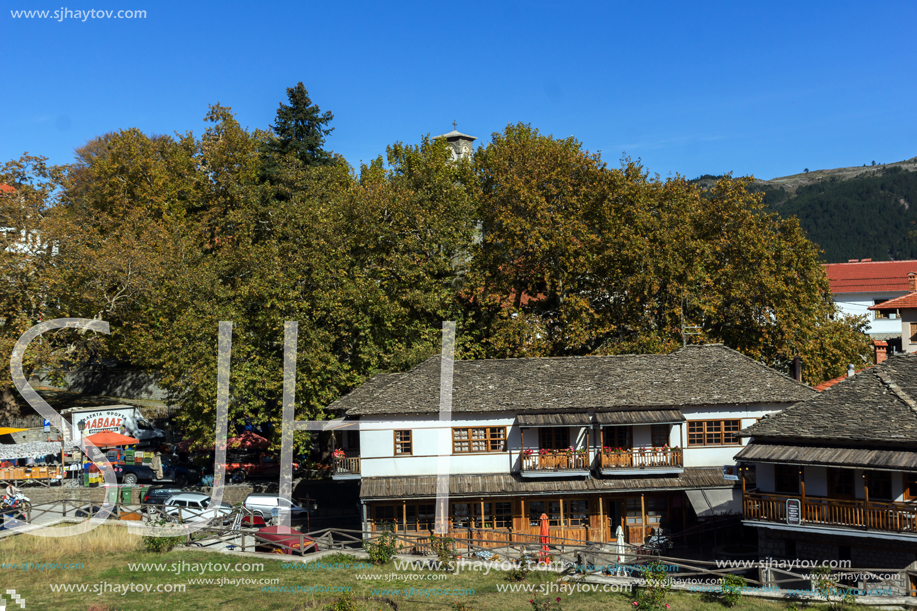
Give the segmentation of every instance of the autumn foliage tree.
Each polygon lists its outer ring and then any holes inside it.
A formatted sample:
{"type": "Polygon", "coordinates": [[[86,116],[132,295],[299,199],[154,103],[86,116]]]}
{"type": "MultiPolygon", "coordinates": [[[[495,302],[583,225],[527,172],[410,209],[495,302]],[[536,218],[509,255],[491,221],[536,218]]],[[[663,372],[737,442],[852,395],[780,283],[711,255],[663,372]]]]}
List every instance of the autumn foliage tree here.
{"type": "Polygon", "coordinates": [[[0,178],[16,192],[0,196],[5,226],[36,227],[56,248],[31,259],[13,252],[8,232],[0,257],[0,272],[13,289],[1,296],[0,357],[7,358],[15,337],[44,316],[101,318],[111,322],[112,336],[36,344],[33,366],[108,357],[155,372],[177,406],[186,435],[206,445],[214,434],[218,322],[232,320],[231,421],[261,424],[268,433],[280,424],[284,321],[298,321],[296,409],[298,418],[322,418],[324,407],[377,372],[405,370],[438,351],[441,320],[459,321],[459,354],[464,358],[668,352],[688,342],[722,342],[769,365],[783,369],[796,354],[804,358],[810,383],[841,374],[847,363],[867,352],[861,321],[837,316],[815,248],[796,223],[765,214],[747,179],[723,178],[707,191],[678,177],[662,180],[629,158],[612,168],[573,138],[554,139],[525,124],[510,125],[468,160],[454,160],[445,140],[425,138],[417,145],[396,144],[357,171],[323,151],[331,113],[321,113],[301,86],[291,89],[272,132],[242,129],[229,107],[211,106],[203,132],[151,137],[131,128],[102,136],[78,150],[75,163],[64,169],[49,168],[37,157],[7,163],[0,178]],[[297,131],[311,121],[311,136],[297,131]],[[685,336],[685,325],[699,333],[685,336]]]}

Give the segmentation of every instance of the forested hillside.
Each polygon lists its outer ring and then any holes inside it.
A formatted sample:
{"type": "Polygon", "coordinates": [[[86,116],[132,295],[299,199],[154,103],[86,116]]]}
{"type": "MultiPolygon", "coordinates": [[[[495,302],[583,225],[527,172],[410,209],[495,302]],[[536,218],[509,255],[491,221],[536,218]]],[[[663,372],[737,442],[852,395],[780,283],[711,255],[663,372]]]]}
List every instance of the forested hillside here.
{"type": "MultiPolygon", "coordinates": [[[[765,208],[785,218],[796,216],[809,239],[820,245],[822,262],[844,262],[851,259],[896,260],[917,258],[917,171],[908,171],[910,163],[865,168],[853,177],[849,168],[756,182],[748,190],[764,193],[765,208]]],[[[712,182],[715,177],[706,175],[694,180],[703,186],[712,182]]]]}

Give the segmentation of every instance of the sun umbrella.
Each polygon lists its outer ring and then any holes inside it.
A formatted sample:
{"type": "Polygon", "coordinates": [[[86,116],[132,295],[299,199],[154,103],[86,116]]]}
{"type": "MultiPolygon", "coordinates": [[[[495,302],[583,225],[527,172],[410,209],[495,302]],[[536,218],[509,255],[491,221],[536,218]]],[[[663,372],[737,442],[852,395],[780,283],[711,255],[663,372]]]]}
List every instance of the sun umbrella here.
{"type": "Polygon", "coordinates": [[[138,439],[110,431],[103,431],[86,437],[85,440],[90,442],[96,446],[102,448],[135,444],[139,443],[138,439]]]}
{"type": "Polygon", "coordinates": [[[549,554],[548,541],[549,543],[549,527],[548,516],[543,512],[540,517],[540,537],[541,549],[539,556],[540,561],[547,562],[547,558],[549,554]]]}
{"type": "Polygon", "coordinates": [[[18,428],[0,427],[0,435],[5,435],[25,431],[30,429],[22,428],[18,428]]]}
{"type": "Polygon", "coordinates": [[[615,532],[616,542],[616,565],[617,565],[615,573],[618,574],[618,572],[624,570],[620,568],[625,562],[626,547],[624,539],[624,532],[622,526],[618,525],[615,532]]]}

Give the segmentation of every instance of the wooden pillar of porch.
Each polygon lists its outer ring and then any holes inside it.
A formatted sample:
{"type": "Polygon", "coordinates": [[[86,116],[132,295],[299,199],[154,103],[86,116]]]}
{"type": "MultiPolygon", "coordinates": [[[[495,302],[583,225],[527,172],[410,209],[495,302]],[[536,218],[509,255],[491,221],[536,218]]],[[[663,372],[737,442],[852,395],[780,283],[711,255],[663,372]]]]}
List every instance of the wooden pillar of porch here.
{"type": "Polygon", "coordinates": [[[524,469],[524,465],[525,457],[524,453],[525,449],[524,436],[524,428],[520,426],[520,441],[521,445],[520,454],[520,472],[524,469]]]}
{"type": "Polygon", "coordinates": [[[643,545],[646,535],[646,522],[645,499],[645,495],[641,492],[641,514],[642,526],[641,530],[642,536],[641,540],[636,544],[643,545]]]}
{"type": "MultiPolygon", "coordinates": [[[[862,473],[864,488],[864,505],[863,522],[864,526],[869,527],[868,520],[869,498],[869,483],[866,470],[862,473]]],[[[854,493],[855,496],[855,490],[854,493]]]]}
{"type": "MultiPolygon", "coordinates": [[[[562,496],[559,500],[560,519],[561,535],[562,540],[566,538],[565,535],[564,513],[563,510],[563,500],[562,496]]],[[[562,541],[561,545],[564,546],[564,541],[562,541]]]]}
{"type": "Polygon", "coordinates": [[[406,525],[407,527],[406,516],[406,500],[402,500],[402,533],[406,533],[407,530],[406,525]]]}
{"type": "Polygon", "coordinates": [[[805,478],[804,467],[800,467],[799,470],[800,485],[801,499],[801,521],[806,521],[806,503],[805,482],[805,478]]]}
{"type": "Polygon", "coordinates": [[[598,499],[599,514],[600,536],[600,542],[604,544],[606,541],[605,526],[603,508],[603,501],[601,496],[599,496],[598,499]]]}

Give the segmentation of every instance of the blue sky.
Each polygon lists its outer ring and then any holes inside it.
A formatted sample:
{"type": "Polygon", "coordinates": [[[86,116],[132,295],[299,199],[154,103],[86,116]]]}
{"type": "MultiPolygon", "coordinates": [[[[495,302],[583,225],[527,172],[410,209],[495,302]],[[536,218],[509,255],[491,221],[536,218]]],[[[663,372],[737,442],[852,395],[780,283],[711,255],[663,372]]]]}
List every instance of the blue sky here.
{"type": "Polygon", "coordinates": [[[6,0],[0,16],[0,83],[0,162],[30,151],[62,164],[71,161],[73,149],[105,132],[137,126],[146,133],[202,132],[208,104],[230,105],[244,127],[268,128],[287,88],[302,80],[317,105],[336,114],[328,146],[355,165],[376,157],[395,141],[417,143],[422,135],[449,132],[453,121],[483,144],[509,123],[526,122],[555,137],[574,136],[614,166],[625,152],[661,176],[732,172],[766,179],[816,169],[896,161],[917,156],[916,2],[701,3],[571,2],[426,2],[410,3],[298,2],[273,3],[70,0],[56,4],[35,0],[6,0]],[[13,19],[12,10],[147,10],[146,19],[13,19]]]}

